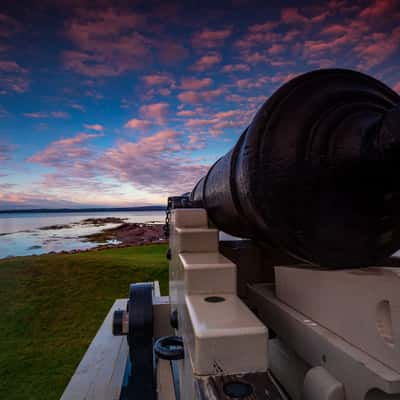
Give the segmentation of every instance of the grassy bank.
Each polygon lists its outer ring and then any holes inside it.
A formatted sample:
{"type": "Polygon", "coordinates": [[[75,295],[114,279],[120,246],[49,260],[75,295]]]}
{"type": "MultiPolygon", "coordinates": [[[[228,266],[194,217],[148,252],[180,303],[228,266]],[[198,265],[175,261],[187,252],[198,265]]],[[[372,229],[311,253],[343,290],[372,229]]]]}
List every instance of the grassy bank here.
{"type": "Polygon", "coordinates": [[[48,255],[0,260],[0,399],[12,400],[17,399],[41,400],[58,399],[113,302],[117,297],[126,297],[129,283],[134,282],[159,280],[162,292],[166,294],[168,281],[168,267],[165,259],[166,245],[151,245],[147,246],[115,249],[66,255],[48,255]]]}

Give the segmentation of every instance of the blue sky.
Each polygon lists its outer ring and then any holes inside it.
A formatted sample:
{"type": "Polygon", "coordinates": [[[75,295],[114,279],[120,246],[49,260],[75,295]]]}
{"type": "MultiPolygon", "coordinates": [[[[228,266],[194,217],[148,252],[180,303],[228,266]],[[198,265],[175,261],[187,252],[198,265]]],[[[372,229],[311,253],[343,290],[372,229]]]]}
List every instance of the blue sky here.
{"type": "Polygon", "coordinates": [[[55,2],[47,0],[0,4],[0,209],[41,207],[122,206],[165,203],[166,196],[188,191],[216,159],[232,147],[259,107],[277,88],[296,75],[318,68],[337,67],[356,69],[374,76],[400,92],[400,2],[396,0],[337,0],[310,2],[280,1],[245,1],[239,0],[211,2],[101,1],[96,2],[65,0],[55,2]]]}

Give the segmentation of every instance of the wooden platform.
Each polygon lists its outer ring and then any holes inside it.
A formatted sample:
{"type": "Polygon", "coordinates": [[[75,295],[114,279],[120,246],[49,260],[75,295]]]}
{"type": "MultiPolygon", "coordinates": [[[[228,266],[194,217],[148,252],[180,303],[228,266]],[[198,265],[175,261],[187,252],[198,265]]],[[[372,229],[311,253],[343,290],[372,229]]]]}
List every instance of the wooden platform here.
{"type": "Polygon", "coordinates": [[[92,342],[71,379],[60,400],[119,400],[124,371],[128,355],[128,348],[127,341],[125,336],[113,336],[112,331],[112,321],[114,311],[118,309],[126,309],[127,299],[117,299],[109,311],[104,321],[92,342]]]}
{"type": "MultiPolygon", "coordinates": [[[[126,309],[127,299],[118,299],[114,303],[90,345],[62,395],[61,400],[119,400],[129,350],[126,336],[112,336],[112,324],[114,311],[120,309],[126,309]]],[[[154,281],[153,309],[154,315],[154,338],[174,334],[169,322],[170,309],[168,296],[160,296],[159,281],[154,281]]],[[[157,391],[159,400],[170,400],[174,399],[173,385],[169,363],[160,359],[157,370],[157,391]]]]}

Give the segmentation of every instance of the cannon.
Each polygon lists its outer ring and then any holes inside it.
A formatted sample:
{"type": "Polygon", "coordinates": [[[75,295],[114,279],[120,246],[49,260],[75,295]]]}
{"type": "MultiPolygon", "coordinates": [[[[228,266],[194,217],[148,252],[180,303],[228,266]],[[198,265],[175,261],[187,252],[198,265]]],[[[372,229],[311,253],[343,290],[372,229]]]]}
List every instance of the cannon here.
{"type": "Polygon", "coordinates": [[[400,96],[380,82],[356,71],[332,69],[315,71],[299,76],[284,85],[265,102],[231,151],[217,161],[189,193],[168,198],[165,229],[170,244],[166,256],[169,263],[169,296],[161,296],[157,281],[131,284],[128,298],[116,301],[61,400],[105,399],[189,400],[400,400],[400,269],[388,257],[400,248],[400,219],[397,175],[400,165],[400,96]]]}
{"type": "Polygon", "coordinates": [[[190,195],[190,199],[206,209],[210,219],[220,230],[239,237],[250,238],[260,243],[273,243],[304,262],[331,267],[346,268],[376,265],[400,248],[399,192],[396,185],[400,162],[400,97],[388,87],[375,79],[355,71],[333,69],[310,72],[291,80],[274,93],[261,107],[232,150],[218,160],[197,184],[190,195]]]}

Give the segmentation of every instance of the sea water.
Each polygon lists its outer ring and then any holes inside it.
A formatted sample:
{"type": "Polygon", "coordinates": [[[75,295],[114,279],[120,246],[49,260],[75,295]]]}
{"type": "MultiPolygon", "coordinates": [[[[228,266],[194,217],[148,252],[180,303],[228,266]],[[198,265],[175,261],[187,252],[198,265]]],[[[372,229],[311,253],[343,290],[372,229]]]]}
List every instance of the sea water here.
{"type": "Polygon", "coordinates": [[[114,217],[124,219],[124,222],[130,222],[143,223],[150,222],[163,223],[165,214],[165,211],[131,211],[127,212],[103,211],[102,212],[44,213],[6,213],[0,214],[0,258],[48,253],[53,252],[90,249],[104,243],[98,243],[88,242],[83,236],[99,232],[104,229],[117,227],[121,223],[110,223],[99,226],[83,224],[79,223],[85,219],[114,217]],[[57,226],[70,226],[60,229],[39,229],[45,227],[52,227],[57,226]]]}

